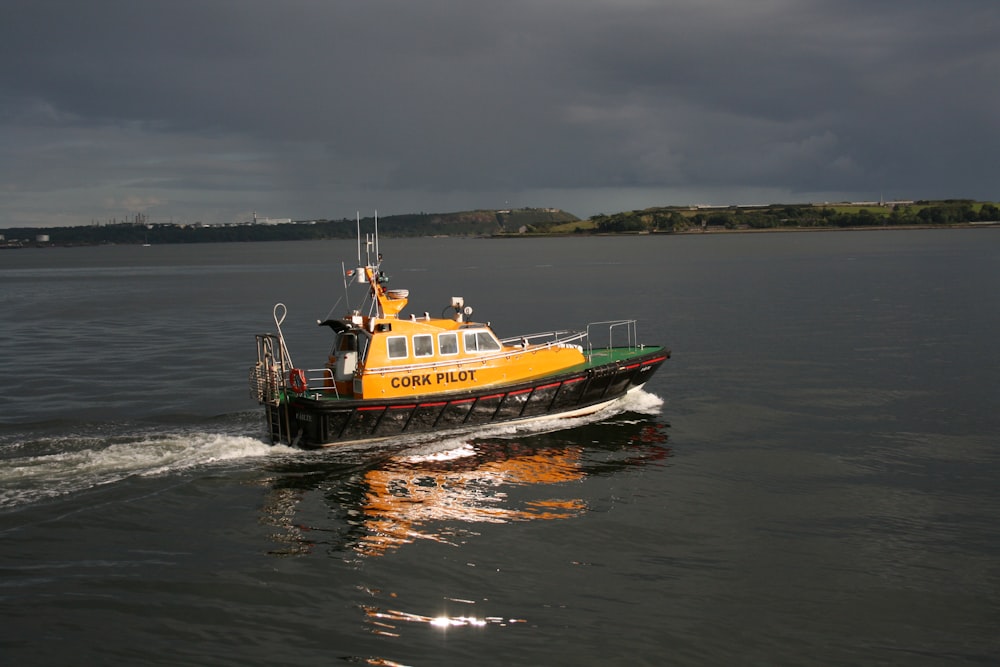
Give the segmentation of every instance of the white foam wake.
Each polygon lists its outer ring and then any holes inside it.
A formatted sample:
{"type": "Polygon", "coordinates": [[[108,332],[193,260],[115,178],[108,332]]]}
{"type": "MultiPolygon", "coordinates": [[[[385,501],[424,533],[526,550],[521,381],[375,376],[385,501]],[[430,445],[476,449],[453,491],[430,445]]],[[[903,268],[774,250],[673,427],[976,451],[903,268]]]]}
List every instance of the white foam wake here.
{"type": "Polygon", "coordinates": [[[10,448],[20,450],[21,456],[8,456],[0,465],[0,508],[8,508],[97,487],[135,476],[156,476],[237,459],[285,454],[293,450],[285,447],[273,447],[261,439],[240,435],[193,431],[185,432],[122,434],[109,437],[85,436],[65,436],[38,439],[25,443],[14,443],[10,448]]]}

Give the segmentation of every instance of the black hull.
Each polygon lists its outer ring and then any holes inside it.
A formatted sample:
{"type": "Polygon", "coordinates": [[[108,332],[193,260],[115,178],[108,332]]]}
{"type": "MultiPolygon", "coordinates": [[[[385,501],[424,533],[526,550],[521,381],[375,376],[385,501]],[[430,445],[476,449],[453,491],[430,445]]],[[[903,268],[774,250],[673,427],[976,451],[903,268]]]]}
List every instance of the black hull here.
{"type": "Polygon", "coordinates": [[[515,422],[552,416],[581,414],[623,396],[629,391],[646,383],[655,371],[670,355],[669,350],[657,347],[641,351],[624,359],[503,387],[488,387],[478,390],[383,401],[369,400],[321,399],[293,396],[276,406],[267,405],[267,420],[272,442],[308,448],[313,448],[383,439],[404,435],[463,430],[482,425],[515,422]]]}

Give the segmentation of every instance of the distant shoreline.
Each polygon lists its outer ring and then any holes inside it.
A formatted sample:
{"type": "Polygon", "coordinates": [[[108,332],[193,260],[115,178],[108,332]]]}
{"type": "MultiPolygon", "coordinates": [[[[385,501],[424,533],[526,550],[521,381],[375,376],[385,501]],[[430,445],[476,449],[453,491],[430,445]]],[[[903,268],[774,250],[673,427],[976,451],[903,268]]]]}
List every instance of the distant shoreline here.
{"type": "Polygon", "coordinates": [[[648,236],[688,236],[744,234],[757,234],[864,231],[935,230],[958,229],[1000,229],[1000,221],[989,222],[915,225],[888,225],[841,227],[836,226],[745,228],[730,229],[718,227],[677,231],[670,230],[660,231],[656,230],[640,232],[636,231],[622,232],[550,232],[518,234],[514,233],[494,234],[487,238],[508,239],[583,237],[648,236]]]}
{"type": "MultiPolygon", "coordinates": [[[[714,226],[703,228],[691,228],[679,231],[669,230],[603,232],[589,230],[578,232],[563,231],[559,232],[429,235],[410,235],[388,234],[394,238],[460,238],[505,239],[570,238],[599,237],[671,236],[716,236],[720,235],[871,231],[1000,229],[1000,221],[939,224],[847,226],[798,226],[753,228],[748,227],[728,228],[714,226]]],[[[325,239],[259,239],[235,240],[225,239],[182,242],[167,241],[154,244],[142,242],[68,243],[23,243],[0,242],[0,250],[117,246],[146,247],[153,245],[196,245],[216,243],[257,243],[328,240],[343,240],[338,237],[325,239]]]]}
{"type": "Polygon", "coordinates": [[[717,234],[910,229],[987,228],[1000,224],[1000,205],[996,202],[981,202],[963,199],[825,204],[788,204],[687,207],[670,206],[595,215],[584,220],[556,208],[484,209],[446,213],[425,213],[394,215],[375,218],[332,220],[328,219],[270,222],[250,222],[220,225],[151,222],[144,214],[106,224],[43,228],[12,227],[0,230],[0,248],[97,246],[102,245],[162,245],[183,243],[256,242],[306,240],[355,239],[359,227],[376,230],[384,237],[413,237],[520,238],[660,234],[717,234]]]}
{"type": "MultiPolygon", "coordinates": [[[[683,235],[750,233],[810,232],[867,231],[920,230],[933,229],[967,229],[1000,228],[1000,221],[993,222],[942,224],[910,225],[890,225],[839,227],[833,226],[809,227],[792,227],[729,229],[722,228],[689,230],[668,233],[683,235]]],[[[653,232],[659,234],[662,232],[653,232]]]]}

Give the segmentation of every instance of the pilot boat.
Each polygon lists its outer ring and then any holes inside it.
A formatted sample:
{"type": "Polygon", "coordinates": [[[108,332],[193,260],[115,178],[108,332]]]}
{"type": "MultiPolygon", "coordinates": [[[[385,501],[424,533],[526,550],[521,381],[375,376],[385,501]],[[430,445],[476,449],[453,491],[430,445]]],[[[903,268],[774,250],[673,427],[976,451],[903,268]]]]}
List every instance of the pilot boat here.
{"type": "Polygon", "coordinates": [[[358,268],[343,271],[345,291],[352,284],[363,284],[368,291],[361,308],[349,310],[344,316],[316,322],[333,332],[332,348],[325,363],[311,369],[293,365],[281,328],[288,310],[281,302],[273,307],[275,332],[256,335],[257,360],[250,372],[250,394],[264,407],[266,427],[272,443],[314,448],[430,433],[469,430],[488,424],[579,416],[595,412],[645,384],[671,353],[663,346],[638,344],[636,320],[594,322],[582,330],[538,333],[500,339],[489,324],[472,321],[472,310],[460,296],[451,298],[451,316],[403,315],[409,296],[408,290],[389,288],[378,249],[377,222],[375,234],[366,237],[366,260],[362,263],[359,229],[358,268]]]}

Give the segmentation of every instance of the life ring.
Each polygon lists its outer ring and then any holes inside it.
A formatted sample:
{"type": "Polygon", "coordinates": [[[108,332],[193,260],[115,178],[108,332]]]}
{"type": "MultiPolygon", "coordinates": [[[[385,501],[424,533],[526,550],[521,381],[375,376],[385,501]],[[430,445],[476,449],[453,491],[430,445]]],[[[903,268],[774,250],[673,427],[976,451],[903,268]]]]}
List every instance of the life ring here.
{"type": "Polygon", "coordinates": [[[301,393],[305,392],[308,386],[305,371],[298,368],[292,368],[289,374],[289,384],[293,392],[297,393],[301,393]]]}

